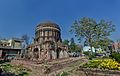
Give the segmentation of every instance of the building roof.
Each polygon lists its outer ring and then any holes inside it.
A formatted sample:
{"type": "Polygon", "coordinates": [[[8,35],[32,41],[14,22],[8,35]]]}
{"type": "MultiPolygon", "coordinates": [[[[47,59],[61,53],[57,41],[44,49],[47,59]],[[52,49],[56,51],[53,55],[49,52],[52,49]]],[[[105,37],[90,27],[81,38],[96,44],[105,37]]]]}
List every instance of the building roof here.
{"type": "Polygon", "coordinates": [[[13,50],[18,49],[23,49],[21,48],[13,48],[10,46],[0,46],[0,49],[15,49],[13,50]]]}
{"type": "Polygon", "coordinates": [[[60,30],[60,29],[59,25],[53,22],[43,22],[39,24],[38,23],[37,27],[52,27],[56,28],[60,30]]]}

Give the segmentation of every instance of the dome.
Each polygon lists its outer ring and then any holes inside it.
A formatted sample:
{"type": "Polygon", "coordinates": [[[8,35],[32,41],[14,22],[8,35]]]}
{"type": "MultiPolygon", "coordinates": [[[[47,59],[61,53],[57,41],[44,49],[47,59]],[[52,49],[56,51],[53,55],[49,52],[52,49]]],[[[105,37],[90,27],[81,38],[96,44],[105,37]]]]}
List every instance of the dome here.
{"type": "Polygon", "coordinates": [[[38,23],[37,28],[40,27],[38,28],[47,27],[52,27],[56,28],[60,30],[60,28],[58,24],[51,22],[43,22],[39,24],[38,23]]]}

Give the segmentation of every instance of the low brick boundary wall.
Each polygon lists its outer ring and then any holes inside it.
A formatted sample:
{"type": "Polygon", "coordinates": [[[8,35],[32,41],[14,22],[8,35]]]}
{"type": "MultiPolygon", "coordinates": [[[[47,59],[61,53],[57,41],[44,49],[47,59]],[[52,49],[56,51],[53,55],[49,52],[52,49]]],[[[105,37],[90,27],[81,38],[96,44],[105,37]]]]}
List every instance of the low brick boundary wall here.
{"type": "Polygon", "coordinates": [[[85,76],[120,76],[120,71],[116,70],[107,70],[95,68],[80,68],[75,71],[78,71],[84,73],[85,76]]]}

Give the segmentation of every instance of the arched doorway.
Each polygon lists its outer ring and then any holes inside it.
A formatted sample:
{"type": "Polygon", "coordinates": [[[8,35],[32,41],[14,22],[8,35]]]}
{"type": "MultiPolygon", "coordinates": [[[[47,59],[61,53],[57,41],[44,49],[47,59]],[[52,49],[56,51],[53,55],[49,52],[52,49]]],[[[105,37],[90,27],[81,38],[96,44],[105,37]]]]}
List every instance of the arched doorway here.
{"type": "Polygon", "coordinates": [[[52,51],[49,51],[49,52],[50,59],[54,58],[52,56],[52,51]]]}
{"type": "Polygon", "coordinates": [[[33,51],[34,58],[37,59],[39,58],[39,49],[37,48],[36,47],[33,51]]]}
{"type": "Polygon", "coordinates": [[[59,48],[56,50],[57,60],[60,56],[60,54],[59,54],[61,50],[61,48],[59,48]]]}

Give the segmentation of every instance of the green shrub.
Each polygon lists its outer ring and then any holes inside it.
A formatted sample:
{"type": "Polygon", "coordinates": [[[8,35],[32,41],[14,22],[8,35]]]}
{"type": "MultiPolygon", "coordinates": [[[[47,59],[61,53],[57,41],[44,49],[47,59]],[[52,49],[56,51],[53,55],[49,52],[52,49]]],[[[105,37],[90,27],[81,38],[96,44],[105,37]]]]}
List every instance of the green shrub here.
{"type": "Polygon", "coordinates": [[[26,68],[22,65],[14,66],[10,64],[1,64],[0,67],[3,71],[7,72],[14,73],[18,76],[28,76],[28,75],[31,70],[26,68]]]}
{"type": "Polygon", "coordinates": [[[26,72],[22,72],[17,76],[28,76],[30,75],[26,72]]]}
{"type": "Polygon", "coordinates": [[[98,68],[102,61],[100,60],[91,60],[87,63],[85,65],[84,63],[82,67],[87,68],[98,68]]]}
{"type": "Polygon", "coordinates": [[[90,52],[88,51],[84,52],[83,53],[87,56],[91,55],[90,54],[90,52]]]}
{"type": "Polygon", "coordinates": [[[0,65],[0,67],[5,71],[11,71],[11,68],[14,67],[10,64],[4,64],[0,65]]]}
{"type": "Polygon", "coordinates": [[[66,72],[62,72],[61,76],[67,76],[70,75],[66,72]]]}
{"type": "Polygon", "coordinates": [[[120,63],[120,54],[118,53],[113,53],[110,57],[116,60],[116,61],[120,63]]]}
{"type": "Polygon", "coordinates": [[[89,55],[89,60],[93,60],[91,59],[96,58],[95,54],[96,56],[96,53],[92,53],[92,55],[89,55]]]}
{"type": "Polygon", "coordinates": [[[95,55],[97,54],[93,52],[92,54],[90,51],[85,51],[87,52],[83,52],[87,57],[88,55],[89,60],[91,60],[96,57],[95,55]]]}
{"type": "Polygon", "coordinates": [[[62,73],[59,73],[55,76],[69,76],[69,74],[68,73],[63,71],[62,73]]]}

